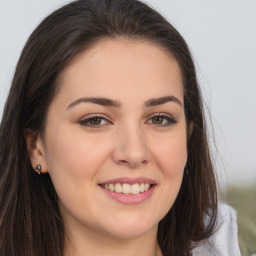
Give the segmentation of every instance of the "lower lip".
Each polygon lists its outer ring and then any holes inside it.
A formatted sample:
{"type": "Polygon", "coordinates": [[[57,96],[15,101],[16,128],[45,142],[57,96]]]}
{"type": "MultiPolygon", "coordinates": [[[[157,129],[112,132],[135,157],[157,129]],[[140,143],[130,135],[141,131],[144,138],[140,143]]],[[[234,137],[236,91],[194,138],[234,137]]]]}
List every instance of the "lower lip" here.
{"type": "Polygon", "coordinates": [[[156,185],[155,185],[151,187],[146,191],[138,194],[129,194],[119,193],[113,192],[102,187],[101,187],[104,192],[111,198],[119,202],[119,203],[128,204],[138,204],[143,202],[150,198],[153,193],[154,189],[155,189],[156,185]]]}

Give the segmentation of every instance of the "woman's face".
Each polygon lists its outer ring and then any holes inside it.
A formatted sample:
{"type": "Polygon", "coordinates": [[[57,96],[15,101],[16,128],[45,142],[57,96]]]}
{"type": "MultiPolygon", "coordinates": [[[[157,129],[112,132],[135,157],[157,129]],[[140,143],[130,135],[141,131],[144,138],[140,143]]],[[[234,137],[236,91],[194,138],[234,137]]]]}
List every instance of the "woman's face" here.
{"type": "Polygon", "coordinates": [[[48,171],[58,195],[61,212],[66,226],[113,237],[136,237],[151,231],[156,232],[158,223],[166,214],[173,205],[181,185],[183,173],[187,158],[186,137],[186,125],[184,112],[183,89],[181,73],[178,64],[171,54],[155,45],[142,41],[141,42],[122,39],[102,41],[73,60],[71,64],[64,70],[60,79],[60,89],[49,108],[43,142],[39,142],[42,160],[40,162],[43,171],[48,171]]]}

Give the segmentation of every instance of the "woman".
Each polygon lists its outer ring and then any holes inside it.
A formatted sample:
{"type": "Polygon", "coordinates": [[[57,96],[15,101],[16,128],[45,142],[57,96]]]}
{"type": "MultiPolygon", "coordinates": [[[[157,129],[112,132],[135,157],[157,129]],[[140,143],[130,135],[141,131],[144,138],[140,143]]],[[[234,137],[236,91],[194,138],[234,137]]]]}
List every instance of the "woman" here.
{"type": "MultiPolygon", "coordinates": [[[[64,6],[46,18],[31,35],[20,57],[5,107],[0,132],[0,168],[1,172],[0,201],[0,249],[1,255],[46,255],[50,256],[99,255],[205,255],[226,255],[214,247],[214,238],[221,228],[218,224],[221,213],[218,209],[217,189],[209,151],[201,98],[193,62],[186,43],[177,31],[159,14],[143,3],[132,0],[79,0],[64,6]]],[[[238,248],[234,237],[235,251],[238,248]]]]}

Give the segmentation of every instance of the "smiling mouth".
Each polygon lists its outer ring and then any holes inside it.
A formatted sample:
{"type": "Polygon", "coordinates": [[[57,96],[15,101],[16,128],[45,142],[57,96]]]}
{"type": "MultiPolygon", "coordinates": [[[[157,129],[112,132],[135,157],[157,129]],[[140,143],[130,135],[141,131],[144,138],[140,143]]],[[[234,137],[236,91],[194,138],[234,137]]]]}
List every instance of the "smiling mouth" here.
{"type": "Polygon", "coordinates": [[[109,184],[100,184],[101,187],[112,192],[115,192],[119,194],[129,194],[136,195],[147,191],[156,184],[144,183],[136,183],[132,184],[124,183],[111,183],[109,184]]]}

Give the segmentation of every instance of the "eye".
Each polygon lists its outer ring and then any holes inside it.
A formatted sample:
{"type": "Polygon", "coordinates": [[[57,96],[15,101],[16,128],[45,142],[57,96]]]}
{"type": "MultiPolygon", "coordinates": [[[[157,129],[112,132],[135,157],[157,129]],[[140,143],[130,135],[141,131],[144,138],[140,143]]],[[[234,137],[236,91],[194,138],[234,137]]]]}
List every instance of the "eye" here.
{"type": "Polygon", "coordinates": [[[155,115],[150,118],[147,122],[149,124],[150,124],[158,126],[166,126],[171,125],[177,123],[177,121],[172,117],[171,116],[159,113],[155,115]]]}
{"type": "Polygon", "coordinates": [[[110,124],[110,121],[109,121],[105,118],[101,116],[94,116],[90,117],[80,121],[78,122],[83,126],[85,126],[95,128],[100,128],[105,125],[110,124]]]}

